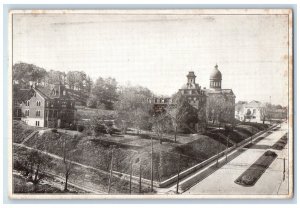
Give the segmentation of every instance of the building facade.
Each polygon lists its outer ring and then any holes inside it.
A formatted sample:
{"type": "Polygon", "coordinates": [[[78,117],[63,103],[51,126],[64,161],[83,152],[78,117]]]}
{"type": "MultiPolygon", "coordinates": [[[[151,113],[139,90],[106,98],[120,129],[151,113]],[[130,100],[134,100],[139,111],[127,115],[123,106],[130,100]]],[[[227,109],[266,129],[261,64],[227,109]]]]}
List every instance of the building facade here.
{"type": "Polygon", "coordinates": [[[71,128],[76,124],[75,120],[76,112],[75,104],[75,100],[69,96],[68,91],[64,86],[60,84],[50,85],[48,87],[32,85],[31,89],[22,97],[21,107],[22,115],[21,120],[29,125],[34,126],[54,128],[71,128]]]}
{"type": "Polygon", "coordinates": [[[210,85],[209,89],[203,88],[196,83],[196,76],[193,71],[190,71],[187,76],[187,83],[182,86],[179,90],[179,93],[184,96],[193,107],[197,109],[198,115],[198,123],[193,123],[189,124],[191,128],[193,128],[196,130],[200,130],[200,126],[210,121],[215,122],[220,122],[220,121],[229,123],[233,121],[235,116],[235,95],[231,89],[222,89],[222,75],[218,68],[217,64],[212,71],[210,75],[210,85]]]}
{"type": "Polygon", "coordinates": [[[235,116],[239,121],[259,122],[263,121],[263,112],[265,109],[265,105],[258,101],[252,100],[254,101],[248,102],[250,103],[245,103],[240,107],[236,109],[235,116]]]}
{"type": "Polygon", "coordinates": [[[216,121],[221,122],[225,122],[230,123],[234,121],[235,115],[235,95],[232,89],[223,89],[222,86],[222,74],[219,70],[217,64],[211,72],[210,77],[210,86],[208,89],[204,89],[206,96],[207,96],[206,109],[207,120],[210,121],[214,122],[216,121]]]}

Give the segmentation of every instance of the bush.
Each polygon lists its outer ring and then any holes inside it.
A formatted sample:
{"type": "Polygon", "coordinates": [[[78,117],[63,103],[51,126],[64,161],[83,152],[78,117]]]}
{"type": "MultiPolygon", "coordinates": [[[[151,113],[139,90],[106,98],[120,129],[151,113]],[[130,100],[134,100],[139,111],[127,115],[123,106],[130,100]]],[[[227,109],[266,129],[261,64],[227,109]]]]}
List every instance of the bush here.
{"type": "Polygon", "coordinates": [[[58,132],[57,129],[52,129],[50,130],[54,133],[57,133],[58,132]]]}
{"type": "Polygon", "coordinates": [[[77,131],[79,132],[83,132],[85,128],[83,125],[77,125],[77,131]]]}

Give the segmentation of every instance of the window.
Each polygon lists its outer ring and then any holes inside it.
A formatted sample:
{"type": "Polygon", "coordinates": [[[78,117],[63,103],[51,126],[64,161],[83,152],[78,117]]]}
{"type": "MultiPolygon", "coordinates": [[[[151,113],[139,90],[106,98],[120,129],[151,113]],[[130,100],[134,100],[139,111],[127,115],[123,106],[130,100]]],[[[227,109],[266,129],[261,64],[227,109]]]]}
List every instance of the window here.
{"type": "Polygon", "coordinates": [[[57,110],[54,110],[54,114],[53,117],[56,118],[57,116],[57,110]]]}
{"type": "Polygon", "coordinates": [[[36,121],[36,126],[40,126],[40,125],[39,121],[36,121]]]}
{"type": "Polygon", "coordinates": [[[49,118],[52,118],[52,114],[53,112],[51,109],[49,112],[49,118]]]}
{"type": "Polygon", "coordinates": [[[36,112],[36,116],[40,116],[40,110],[37,110],[36,112]]]}
{"type": "Polygon", "coordinates": [[[39,101],[36,102],[37,106],[41,106],[41,102],[39,101]]]}
{"type": "Polygon", "coordinates": [[[24,105],[29,106],[30,102],[29,100],[24,103],[26,104],[24,105]]]}
{"type": "Polygon", "coordinates": [[[25,110],[25,116],[29,116],[29,110],[25,110]]]}

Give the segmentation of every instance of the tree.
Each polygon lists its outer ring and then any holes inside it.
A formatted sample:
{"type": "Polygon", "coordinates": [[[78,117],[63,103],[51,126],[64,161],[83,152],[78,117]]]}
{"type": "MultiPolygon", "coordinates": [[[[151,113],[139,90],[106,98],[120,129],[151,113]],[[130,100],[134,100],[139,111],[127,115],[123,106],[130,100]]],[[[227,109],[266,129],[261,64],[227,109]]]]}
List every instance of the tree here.
{"type": "Polygon", "coordinates": [[[70,89],[78,91],[83,94],[86,93],[90,93],[92,84],[92,80],[91,79],[85,72],[81,71],[69,71],[66,76],[66,82],[68,85],[70,89]]]}
{"type": "Polygon", "coordinates": [[[149,122],[150,116],[152,115],[148,113],[151,111],[151,105],[146,100],[152,97],[152,93],[149,89],[138,86],[125,86],[121,87],[120,86],[119,99],[115,104],[114,107],[118,113],[118,119],[117,117],[118,122],[122,127],[124,133],[125,133],[129,125],[136,128],[139,132],[140,129],[150,129],[149,122]]]}
{"type": "Polygon", "coordinates": [[[33,81],[38,83],[42,81],[46,75],[47,74],[46,70],[37,66],[33,64],[29,64],[21,62],[13,65],[13,79],[18,81],[22,86],[22,88],[24,88],[29,85],[29,81],[33,81]]]}
{"type": "Polygon", "coordinates": [[[167,131],[170,125],[170,117],[165,113],[160,113],[162,114],[154,115],[151,120],[152,125],[152,129],[158,138],[160,142],[160,144],[162,144],[163,138],[164,133],[167,131]]]}
{"type": "Polygon", "coordinates": [[[97,97],[93,95],[90,95],[87,100],[87,107],[92,108],[97,108],[98,107],[97,104],[97,97]]]}
{"type": "Polygon", "coordinates": [[[79,150],[76,148],[76,144],[77,136],[75,135],[72,137],[71,137],[67,135],[61,135],[59,139],[60,143],[60,146],[63,159],[63,165],[64,169],[65,181],[64,191],[67,191],[68,189],[68,181],[73,169],[74,169],[74,163],[70,161],[70,159],[74,159],[78,155],[79,150]]]}
{"type": "Polygon", "coordinates": [[[179,128],[184,125],[184,123],[188,120],[188,116],[193,112],[192,107],[187,101],[185,98],[185,97],[178,93],[179,94],[175,94],[172,99],[172,103],[169,103],[166,109],[166,112],[168,116],[169,116],[171,120],[171,124],[174,132],[174,140],[176,143],[178,128],[179,128]]]}
{"type": "Polygon", "coordinates": [[[45,177],[45,171],[50,168],[52,167],[52,160],[50,156],[37,150],[31,150],[19,154],[18,157],[18,161],[25,169],[27,173],[25,174],[28,176],[28,180],[32,182],[32,183],[36,185],[37,184],[45,177]]]}
{"type": "Polygon", "coordinates": [[[215,95],[211,95],[209,98],[207,106],[208,112],[208,120],[212,120],[212,121],[214,125],[217,121],[219,125],[220,128],[221,123],[224,123],[229,122],[229,123],[233,122],[234,118],[234,108],[235,110],[234,102],[231,102],[231,97],[225,94],[217,94],[215,95]]]}
{"type": "Polygon", "coordinates": [[[118,100],[117,85],[117,83],[115,79],[110,77],[106,79],[104,79],[101,77],[99,77],[96,81],[94,87],[92,88],[91,95],[95,97],[97,101],[97,106],[104,104],[106,108],[107,109],[112,110],[113,108],[114,103],[118,100]]]}
{"type": "Polygon", "coordinates": [[[47,74],[45,78],[45,82],[48,84],[66,84],[66,76],[65,72],[58,71],[52,70],[50,70],[47,74]]]}

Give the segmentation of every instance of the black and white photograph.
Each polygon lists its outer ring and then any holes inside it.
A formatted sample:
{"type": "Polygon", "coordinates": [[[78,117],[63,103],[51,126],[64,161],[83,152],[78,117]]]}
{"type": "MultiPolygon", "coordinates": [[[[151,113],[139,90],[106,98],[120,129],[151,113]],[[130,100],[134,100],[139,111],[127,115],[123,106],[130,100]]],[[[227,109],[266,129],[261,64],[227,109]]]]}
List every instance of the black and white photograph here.
{"type": "Polygon", "coordinates": [[[9,69],[10,79],[9,128],[10,198],[15,199],[204,199],[210,198],[217,199],[231,198],[246,199],[291,199],[294,193],[293,136],[293,13],[291,9],[191,9],[125,10],[11,10],[9,14],[9,69]]]}

